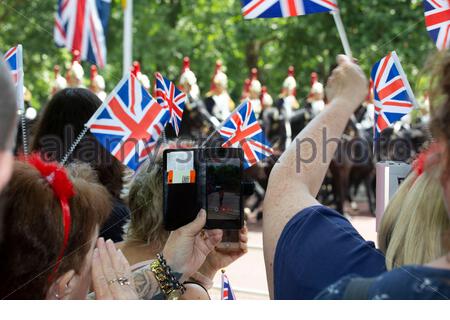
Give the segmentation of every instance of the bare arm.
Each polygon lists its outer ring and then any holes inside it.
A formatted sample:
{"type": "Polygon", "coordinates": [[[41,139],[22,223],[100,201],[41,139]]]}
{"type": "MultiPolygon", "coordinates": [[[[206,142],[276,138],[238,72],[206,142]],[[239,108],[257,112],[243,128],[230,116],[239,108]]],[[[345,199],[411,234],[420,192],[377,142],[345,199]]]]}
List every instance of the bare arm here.
{"type": "Polygon", "coordinates": [[[339,67],[333,73],[328,82],[327,93],[330,103],[325,110],[316,117],[295,139],[282,156],[271,172],[267,191],[264,202],[264,212],[263,229],[265,262],[270,294],[273,299],[273,263],[276,246],[281,232],[292,217],[303,209],[318,204],[316,197],[335,152],[341,136],[350,117],[364,98],[367,92],[367,80],[359,67],[344,56],[338,56],[339,67]]]}
{"type": "Polygon", "coordinates": [[[147,266],[133,272],[132,276],[136,290],[140,299],[147,300],[158,300],[165,299],[164,295],[161,291],[159,285],[152,272],[148,266],[147,266]]]}
{"type": "MultiPolygon", "coordinates": [[[[171,233],[165,245],[163,252],[167,265],[171,267],[172,274],[181,284],[185,281],[200,268],[205,261],[207,256],[216,246],[221,241],[222,235],[222,230],[207,230],[202,234],[201,232],[206,222],[206,212],[202,209],[196,219],[192,222],[171,233]]],[[[148,266],[146,266],[134,272],[132,276],[136,290],[140,299],[164,299],[164,295],[161,291],[155,276],[148,266]]]]}

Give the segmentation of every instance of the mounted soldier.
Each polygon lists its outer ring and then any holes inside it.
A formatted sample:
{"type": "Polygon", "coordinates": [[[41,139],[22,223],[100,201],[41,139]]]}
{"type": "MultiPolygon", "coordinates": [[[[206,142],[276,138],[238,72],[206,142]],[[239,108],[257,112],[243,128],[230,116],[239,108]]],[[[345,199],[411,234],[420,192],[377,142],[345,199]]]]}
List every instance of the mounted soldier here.
{"type": "Polygon", "coordinates": [[[56,94],[57,92],[66,88],[67,88],[67,81],[61,74],[60,67],[59,65],[55,65],[54,68],[54,82],[52,87],[51,94],[52,95],[56,94]]]}
{"type": "Polygon", "coordinates": [[[215,73],[212,79],[210,92],[207,95],[205,102],[208,112],[213,116],[220,122],[221,122],[228,118],[235,107],[235,105],[230,96],[227,90],[228,83],[228,79],[227,75],[223,71],[222,63],[219,59],[216,63],[215,73]]]}
{"type": "Polygon", "coordinates": [[[259,118],[261,114],[262,110],[261,99],[262,86],[260,81],[258,79],[258,71],[256,68],[252,68],[251,73],[250,83],[249,90],[249,94],[248,99],[249,99],[251,103],[256,117],[259,118]]]}
{"type": "Polygon", "coordinates": [[[91,66],[90,83],[90,90],[96,94],[99,98],[99,99],[103,101],[106,99],[107,95],[105,91],[105,82],[104,78],[100,75],[98,73],[97,67],[94,65],[91,66]]]}
{"type": "Polygon", "coordinates": [[[68,87],[79,88],[83,88],[85,87],[83,83],[84,77],[84,70],[80,62],[81,62],[81,58],[79,50],[75,50],[74,49],[72,62],[66,73],[66,78],[68,87]]]}

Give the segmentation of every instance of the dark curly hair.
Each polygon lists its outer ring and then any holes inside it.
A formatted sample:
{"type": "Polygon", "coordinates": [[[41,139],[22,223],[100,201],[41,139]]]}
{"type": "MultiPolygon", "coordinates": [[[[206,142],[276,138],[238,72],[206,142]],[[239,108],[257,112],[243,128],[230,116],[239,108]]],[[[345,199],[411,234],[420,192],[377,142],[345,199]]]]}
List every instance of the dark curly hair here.
{"type": "MultiPolygon", "coordinates": [[[[85,123],[91,118],[101,104],[101,100],[93,93],[87,89],[77,88],[69,88],[60,91],[54,95],[45,108],[43,113],[38,121],[32,145],[32,150],[40,153],[46,156],[49,160],[60,162],[78,135],[83,131],[85,123]]],[[[95,170],[101,183],[106,187],[113,197],[120,198],[120,194],[123,186],[124,166],[115,158],[88,132],[72,154],[68,161],[69,163],[76,160],[90,164],[95,170]]]]}

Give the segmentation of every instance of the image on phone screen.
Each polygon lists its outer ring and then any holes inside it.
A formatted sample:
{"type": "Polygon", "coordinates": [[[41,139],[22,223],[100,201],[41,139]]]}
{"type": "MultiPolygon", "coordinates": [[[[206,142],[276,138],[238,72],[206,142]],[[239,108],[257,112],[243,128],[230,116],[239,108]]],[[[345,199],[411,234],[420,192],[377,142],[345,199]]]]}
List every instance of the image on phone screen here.
{"type": "Polygon", "coordinates": [[[240,191],[241,185],[240,181],[241,165],[240,159],[236,158],[230,158],[219,162],[215,162],[211,160],[207,161],[206,174],[207,213],[208,215],[208,219],[215,220],[240,220],[240,191]]]}

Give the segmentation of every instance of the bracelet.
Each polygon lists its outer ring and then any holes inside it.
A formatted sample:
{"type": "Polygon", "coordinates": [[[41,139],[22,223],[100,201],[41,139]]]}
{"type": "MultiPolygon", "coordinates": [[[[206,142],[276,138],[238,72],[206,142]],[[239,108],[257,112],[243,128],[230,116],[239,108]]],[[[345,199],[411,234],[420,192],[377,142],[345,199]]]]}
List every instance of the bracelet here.
{"type": "Polygon", "coordinates": [[[181,296],[187,290],[176,278],[173,274],[170,268],[167,264],[162,254],[157,254],[157,259],[150,264],[150,268],[159,284],[161,290],[168,300],[178,300],[181,296]]]}
{"type": "Polygon", "coordinates": [[[207,290],[208,290],[212,289],[213,285],[213,281],[212,280],[201,273],[199,272],[197,272],[191,276],[190,279],[198,283],[202,286],[207,290]]]}

